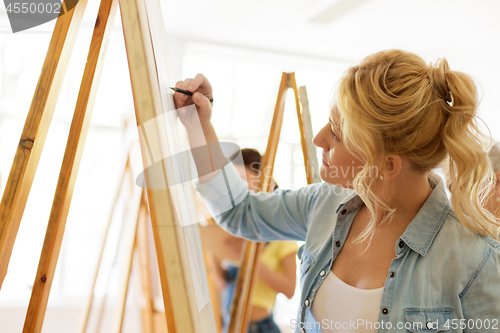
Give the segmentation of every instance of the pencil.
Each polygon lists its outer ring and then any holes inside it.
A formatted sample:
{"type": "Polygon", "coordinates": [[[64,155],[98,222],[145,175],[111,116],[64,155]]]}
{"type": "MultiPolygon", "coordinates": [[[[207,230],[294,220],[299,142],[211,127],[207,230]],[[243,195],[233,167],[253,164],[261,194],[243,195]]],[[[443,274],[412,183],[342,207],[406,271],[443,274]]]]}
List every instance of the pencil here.
{"type": "MultiPolygon", "coordinates": [[[[173,91],[185,94],[189,96],[192,96],[193,94],[194,93],[183,89],[172,87],[169,88],[173,90],[173,91]]],[[[213,102],[213,98],[209,98],[209,101],[212,102],[213,102]]],[[[209,97],[207,96],[206,96],[207,98],[209,97]]]]}

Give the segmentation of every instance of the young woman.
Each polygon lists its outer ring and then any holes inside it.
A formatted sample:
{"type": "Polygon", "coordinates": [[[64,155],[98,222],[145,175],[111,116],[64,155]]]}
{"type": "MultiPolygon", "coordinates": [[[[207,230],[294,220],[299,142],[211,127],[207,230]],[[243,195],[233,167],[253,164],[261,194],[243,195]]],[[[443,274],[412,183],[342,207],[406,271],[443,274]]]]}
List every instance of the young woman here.
{"type": "MultiPolygon", "coordinates": [[[[477,95],[474,83],[467,75],[451,70],[444,58],[431,67],[414,54],[397,50],[388,50],[370,55],[358,65],[348,69],[338,84],[337,94],[328,122],[314,138],[314,143],[323,149],[322,179],[327,183],[315,184],[293,191],[279,189],[272,193],[250,193],[230,162],[221,172],[201,173],[197,189],[221,226],[232,234],[256,241],[301,240],[307,242],[299,251],[302,292],[298,318],[290,324],[298,332],[487,332],[500,330],[500,261],[499,222],[484,206],[484,199],[493,187],[493,173],[476,124],[477,95]],[[443,180],[430,171],[446,162],[452,193],[451,204],[446,195],[443,180]]],[[[225,163],[225,158],[217,145],[218,140],[211,122],[211,86],[203,75],[177,83],[177,87],[195,92],[192,99],[176,92],[174,99],[178,107],[195,104],[204,138],[209,144],[212,168],[218,171],[225,163]]],[[[182,109],[180,114],[193,143],[201,143],[182,109]]],[[[207,162],[195,155],[198,171],[207,162]]]]}

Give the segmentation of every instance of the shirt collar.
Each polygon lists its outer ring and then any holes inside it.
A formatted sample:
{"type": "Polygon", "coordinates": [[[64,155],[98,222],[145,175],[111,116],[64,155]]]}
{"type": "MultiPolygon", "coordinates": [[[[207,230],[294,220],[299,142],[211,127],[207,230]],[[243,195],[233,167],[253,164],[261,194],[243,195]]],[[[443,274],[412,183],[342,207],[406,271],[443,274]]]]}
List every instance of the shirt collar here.
{"type": "Polygon", "coordinates": [[[433,190],[417,214],[402,235],[401,238],[407,245],[415,251],[424,256],[445,220],[451,209],[451,205],[444,188],[444,180],[434,173],[430,173],[428,176],[429,183],[433,190]]]}
{"type": "Polygon", "coordinates": [[[347,196],[339,205],[336,210],[336,214],[338,214],[340,210],[346,207],[346,209],[351,208],[357,209],[362,203],[362,201],[358,194],[354,191],[352,191],[352,193],[347,196]]]}
{"type": "MultiPolygon", "coordinates": [[[[417,214],[408,226],[400,238],[413,250],[424,256],[442,225],[448,213],[451,209],[451,205],[445,191],[444,182],[437,174],[430,172],[428,175],[428,181],[433,190],[417,214]]],[[[358,194],[354,191],[340,203],[336,211],[337,215],[342,209],[346,209],[348,214],[358,210],[363,203],[358,194]]]]}

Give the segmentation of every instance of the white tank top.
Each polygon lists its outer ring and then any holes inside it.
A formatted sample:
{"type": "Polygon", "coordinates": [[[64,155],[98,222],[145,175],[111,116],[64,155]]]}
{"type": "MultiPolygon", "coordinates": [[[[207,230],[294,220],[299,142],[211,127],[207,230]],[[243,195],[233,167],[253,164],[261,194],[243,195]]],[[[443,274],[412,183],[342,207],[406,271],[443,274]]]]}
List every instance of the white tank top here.
{"type": "Polygon", "coordinates": [[[321,286],[318,289],[312,305],[312,314],[315,320],[319,323],[322,333],[332,332],[339,333],[361,332],[366,333],[376,333],[378,326],[378,319],[383,291],[383,287],[375,289],[362,289],[351,286],[339,279],[333,272],[329,271],[321,286]]]}

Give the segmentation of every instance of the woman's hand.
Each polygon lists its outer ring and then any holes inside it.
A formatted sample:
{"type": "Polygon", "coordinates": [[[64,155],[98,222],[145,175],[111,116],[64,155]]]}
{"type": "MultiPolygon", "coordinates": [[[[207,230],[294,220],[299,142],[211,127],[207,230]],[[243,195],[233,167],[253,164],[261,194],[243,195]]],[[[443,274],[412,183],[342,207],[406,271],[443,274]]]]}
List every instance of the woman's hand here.
{"type": "Polygon", "coordinates": [[[173,96],[178,116],[182,123],[186,128],[190,147],[200,149],[191,149],[192,154],[198,173],[200,183],[206,182],[218,174],[218,170],[224,167],[227,159],[220,148],[219,141],[214,128],[210,121],[212,112],[212,106],[210,100],[212,97],[212,86],[203,74],[197,74],[194,79],[188,79],[177,82],[176,88],[184,89],[195,93],[191,96],[176,92],[173,96]],[[195,107],[187,107],[194,103],[195,107]]]}
{"type": "MultiPolygon", "coordinates": [[[[183,93],[175,92],[173,96],[175,105],[177,109],[190,105],[194,103],[196,105],[197,115],[202,124],[210,122],[212,111],[212,106],[210,100],[212,97],[212,86],[203,74],[197,74],[194,79],[189,78],[183,81],[178,81],[175,87],[193,92],[194,92],[193,96],[189,96],[183,93]]],[[[193,115],[187,116],[190,112],[179,112],[179,116],[181,120],[186,127],[191,123],[193,115]]]]}

